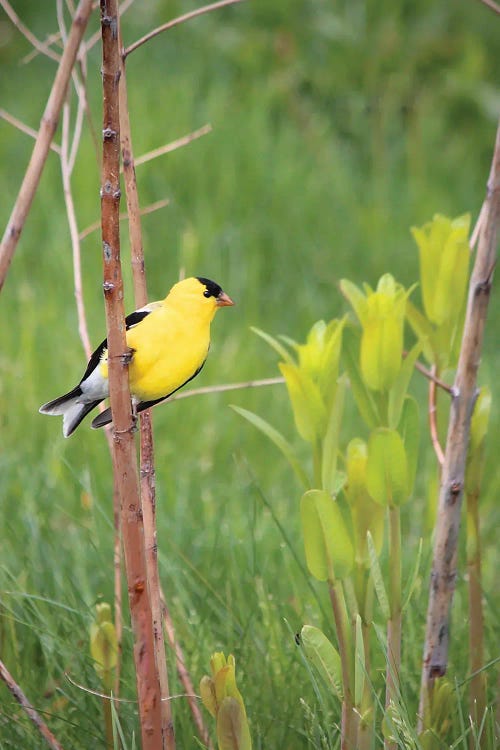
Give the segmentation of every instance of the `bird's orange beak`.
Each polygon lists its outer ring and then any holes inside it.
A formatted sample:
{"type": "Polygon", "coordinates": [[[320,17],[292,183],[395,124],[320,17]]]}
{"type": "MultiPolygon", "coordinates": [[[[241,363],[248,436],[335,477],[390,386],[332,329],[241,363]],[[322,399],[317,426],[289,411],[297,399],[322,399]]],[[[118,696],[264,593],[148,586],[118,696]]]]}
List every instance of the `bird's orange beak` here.
{"type": "Polygon", "coordinates": [[[233,301],[225,292],[221,291],[217,297],[217,303],[216,301],[217,306],[221,307],[222,306],[230,306],[235,305],[233,301]]]}

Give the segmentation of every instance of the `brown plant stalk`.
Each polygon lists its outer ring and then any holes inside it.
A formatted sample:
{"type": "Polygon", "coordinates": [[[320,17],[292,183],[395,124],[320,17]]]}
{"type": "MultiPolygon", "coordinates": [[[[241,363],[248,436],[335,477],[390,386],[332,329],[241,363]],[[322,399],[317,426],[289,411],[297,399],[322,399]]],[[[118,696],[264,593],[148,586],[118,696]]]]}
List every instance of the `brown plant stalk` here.
{"type": "Polygon", "coordinates": [[[134,637],[134,655],[142,741],[142,750],[158,750],[163,747],[161,724],[161,708],[160,689],[155,659],[151,609],[144,546],[144,536],[134,436],[134,418],[132,413],[127,369],[124,365],[126,352],[123,298],[123,284],[120,260],[119,214],[120,192],[120,136],[119,103],[120,53],[118,39],[118,12],[116,0],[101,0],[101,23],[103,50],[103,155],[101,197],[104,284],[107,330],[110,401],[113,418],[113,467],[120,499],[122,532],[132,626],[134,637]]]}
{"type": "Polygon", "coordinates": [[[449,615],[457,574],[457,545],[464,485],[464,475],[470,428],[470,421],[477,393],[476,386],[484,329],[496,258],[497,236],[500,219],[500,126],[499,122],[490,174],[488,179],[484,213],[480,231],[477,253],[470,281],[467,308],[458,365],[453,391],[438,507],[424,650],[419,712],[419,724],[423,727],[424,715],[435,679],[445,674],[448,661],[449,615]]]}
{"type": "Polygon", "coordinates": [[[64,49],[42,119],[29,164],[3,237],[0,247],[0,291],[3,286],[13,256],[33,200],[50,148],[58,123],[60,114],[77,54],[93,5],[93,0],[81,0],[74,16],[67,43],[64,49]]]}
{"type": "Polygon", "coordinates": [[[38,712],[34,709],[26,696],[14,679],[2,661],[0,659],[0,679],[2,679],[13,696],[25,712],[47,744],[53,750],[62,750],[64,749],[47,726],[38,712]]]}
{"type": "MultiPolygon", "coordinates": [[[[163,743],[167,750],[175,750],[175,742],[162,622],[157,546],[154,452],[151,417],[149,410],[140,416],[140,486],[143,514],[145,554],[151,604],[154,645],[154,653],[160,686],[161,700],[161,725],[163,743]]],[[[122,159],[127,206],[135,303],[136,308],[143,307],[148,301],[138,193],[136,183],[128,105],[125,63],[122,56],[120,63],[120,124],[122,159]]]]}

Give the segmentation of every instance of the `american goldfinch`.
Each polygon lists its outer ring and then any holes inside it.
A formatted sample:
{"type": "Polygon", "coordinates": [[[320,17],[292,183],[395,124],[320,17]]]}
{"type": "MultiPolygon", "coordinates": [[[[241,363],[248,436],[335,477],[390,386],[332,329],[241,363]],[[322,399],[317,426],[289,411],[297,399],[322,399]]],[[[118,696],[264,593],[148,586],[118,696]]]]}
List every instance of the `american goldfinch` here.
{"type": "MultiPolygon", "coordinates": [[[[129,384],[133,405],[138,413],[165,399],[195,377],[204,366],[210,343],[210,325],[218,308],[235,304],[216,282],[202,277],[193,277],[181,281],[174,285],[164,300],[151,303],[126,317],[126,341],[130,355],[129,370],[129,384]]],[[[85,416],[109,395],[107,339],[105,339],[92,354],[84,374],[78,385],[66,394],[41,406],[39,411],[45,415],[63,415],[63,433],[65,437],[71,435],[85,416]]],[[[96,429],[113,421],[109,407],[94,419],[91,426],[96,429]]]]}

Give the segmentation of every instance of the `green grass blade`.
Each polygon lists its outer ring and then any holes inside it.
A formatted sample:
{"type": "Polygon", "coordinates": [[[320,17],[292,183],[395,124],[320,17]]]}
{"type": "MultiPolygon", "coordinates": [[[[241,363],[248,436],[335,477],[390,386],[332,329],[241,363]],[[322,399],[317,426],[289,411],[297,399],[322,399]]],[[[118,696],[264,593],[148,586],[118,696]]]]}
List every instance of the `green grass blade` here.
{"type": "Polygon", "coordinates": [[[302,485],[306,489],[310,487],[310,482],[308,477],[301,465],[292,446],[282,434],[261,417],[250,411],[235,405],[229,405],[233,410],[239,414],[270,439],[279,449],[287,460],[302,485]]]}
{"type": "Polygon", "coordinates": [[[383,616],[387,622],[390,618],[390,609],[389,602],[377,554],[371,533],[368,530],[367,535],[367,544],[370,561],[370,566],[371,574],[379,604],[381,608],[383,616]]]}

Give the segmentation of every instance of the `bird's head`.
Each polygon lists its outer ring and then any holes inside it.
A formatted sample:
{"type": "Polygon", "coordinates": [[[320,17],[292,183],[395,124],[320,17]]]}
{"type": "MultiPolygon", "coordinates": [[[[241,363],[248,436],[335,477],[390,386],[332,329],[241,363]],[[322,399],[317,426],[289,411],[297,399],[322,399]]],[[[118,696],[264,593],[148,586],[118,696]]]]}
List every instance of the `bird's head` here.
{"type": "Polygon", "coordinates": [[[219,307],[234,305],[233,300],[226,294],[218,284],[204,277],[192,277],[183,280],[174,285],[167,296],[168,304],[207,316],[211,320],[219,307]]]}

